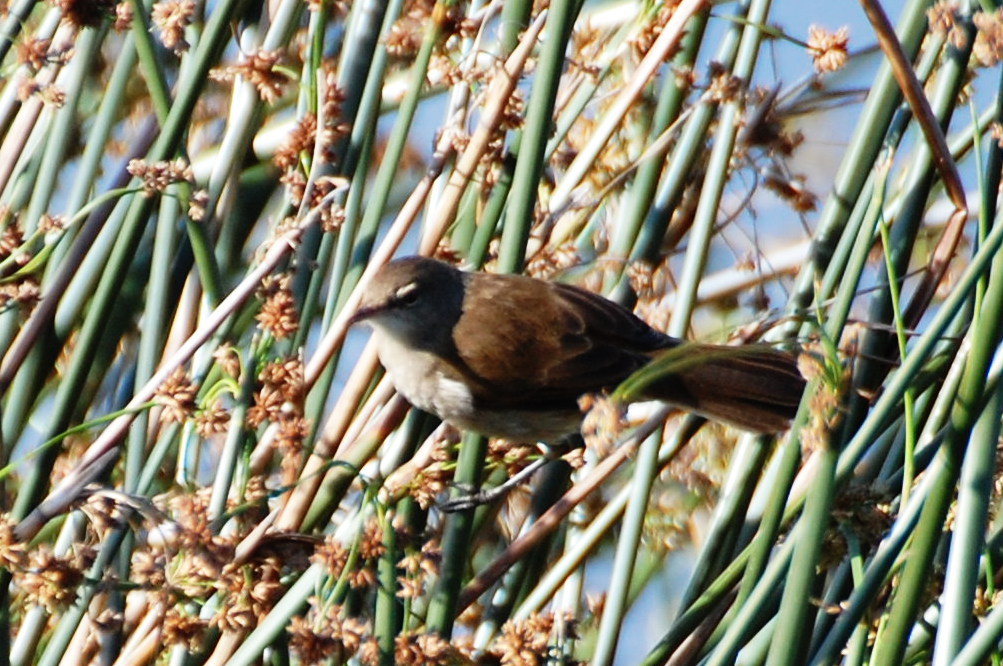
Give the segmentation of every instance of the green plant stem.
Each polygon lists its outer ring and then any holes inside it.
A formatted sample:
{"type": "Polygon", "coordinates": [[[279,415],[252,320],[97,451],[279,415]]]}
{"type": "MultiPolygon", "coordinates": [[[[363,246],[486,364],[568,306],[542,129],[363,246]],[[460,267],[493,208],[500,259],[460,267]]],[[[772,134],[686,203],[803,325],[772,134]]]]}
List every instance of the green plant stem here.
{"type": "MultiPolygon", "coordinates": [[[[934,649],[933,664],[948,664],[962,650],[972,631],[971,613],[978,577],[980,557],[985,547],[985,527],[992,491],[992,471],[1000,429],[999,415],[1003,409],[1003,388],[998,384],[990,393],[989,399],[976,424],[962,466],[955,522],[955,533],[952,539],[945,577],[944,596],[934,649]]],[[[984,239],[995,209],[996,197],[992,193],[999,187],[1000,167],[1003,162],[1003,150],[994,142],[990,142],[984,181],[980,182],[981,205],[979,213],[979,239],[984,239]]],[[[986,298],[977,293],[975,301],[985,306],[986,298]]],[[[991,593],[992,577],[987,576],[987,594],[991,593]]],[[[1003,78],[998,89],[1003,92],[1003,78]]],[[[988,564],[992,560],[987,554],[985,559],[988,564]]]]}
{"type": "MultiPolygon", "coordinates": [[[[663,168],[662,153],[656,153],[639,166],[628,197],[629,209],[623,225],[618,228],[613,240],[612,249],[615,255],[639,259],[651,256],[654,251],[653,244],[659,244],[670,216],[665,214],[659,221],[666,224],[652,224],[653,220],[648,217],[657,190],[658,180],[663,168]],[[642,235],[645,240],[638,242],[642,235]]],[[[680,115],[687,92],[679,83],[675,75],[675,68],[693,67],[706,28],[709,11],[703,11],[696,15],[691,21],[679,53],[673,59],[673,67],[664,73],[658,103],[649,132],[649,140],[653,141],[665,131],[680,115]]],[[[737,51],[737,39],[730,34],[722,41],[722,50],[727,62],[731,61],[737,51]],[[733,44],[730,59],[725,44],[733,44]]]]}
{"type": "Polygon", "coordinates": [[[500,269],[507,272],[520,272],[525,259],[526,245],[535,215],[537,192],[542,171],[546,139],[550,132],[558,86],[564,65],[564,55],[573,24],[580,6],[577,0],[558,0],[551,3],[547,22],[548,38],[545,42],[535,71],[529,106],[519,145],[519,152],[512,183],[502,234],[499,262],[500,269]]]}
{"type": "Polygon", "coordinates": [[[600,623],[597,642],[592,659],[593,666],[605,666],[612,663],[618,640],[623,630],[623,623],[626,612],[631,579],[633,575],[653,481],[657,474],[660,433],[656,432],[641,443],[637,453],[630,500],[623,521],[623,526],[617,546],[605,609],[600,623]]]}
{"type": "Polygon", "coordinates": [[[171,99],[162,66],[152,39],[151,29],[148,22],[149,10],[143,0],[130,0],[133,16],[131,24],[135,48],[139,59],[140,69],[144,75],[154,111],[159,123],[162,127],[171,109],[171,99]]]}
{"type": "Polygon", "coordinates": [[[975,426],[962,466],[955,524],[945,577],[944,590],[933,660],[934,665],[951,663],[963,647],[972,630],[972,613],[979,573],[979,564],[985,542],[985,527],[993,490],[992,472],[1001,428],[999,415],[1003,412],[1003,385],[998,385],[991,395],[975,426]]]}
{"type": "MultiPolygon", "coordinates": [[[[426,625],[428,630],[448,639],[452,632],[458,598],[464,578],[465,562],[468,552],[474,518],[474,509],[452,513],[447,521],[442,541],[442,559],[439,578],[433,592],[426,617],[426,625]]],[[[481,436],[468,434],[461,443],[455,476],[455,485],[450,494],[451,499],[455,499],[480,488],[487,448],[487,440],[481,436]]]]}
{"type": "MultiPolygon", "coordinates": [[[[169,266],[177,244],[178,230],[175,220],[180,211],[177,200],[172,197],[164,197],[161,201],[155,240],[152,265],[160,268],[151,270],[148,292],[144,314],[144,327],[136,362],[136,383],[143,384],[152,376],[163,353],[163,344],[168,328],[169,313],[176,307],[177,303],[168,303],[170,275],[169,266]]],[[[146,453],[145,449],[148,433],[148,413],[138,414],[135,423],[129,434],[126,446],[124,487],[127,492],[135,492],[146,453]]]]}
{"type": "MultiPolygon", "coordinates": [[[[127,272],[135,256],[136,249],[152,203],[147,197],[134,197],[93,299],[64,379],[58,387],[49,433],[55,434],[65,429],[74,417],[80,394],[100,345],[110,342],[103,338],[109,314],[115,306],[127,272]]],[[[167,159],[174,154],[183,136],[186,125],[211,66],[229,35],[229,22],[234,16],[240,0],[224,0],[216,9],[210,18],[205,37],[196,53],[190,81],[183,81],[179,86],[179,93],[165,124],[148,157],[151,162],[167,159]]],[[[37,503],[49,481],[49,471],[57,451],[47,451],[40,465],[21,487],[12,514],[21,519],[37,503]]]]}
{"type": "MultiPolygon", "coordinates": [[[[907,274],[914,246],[933,183],[936,169],[934,155],[924,142],[917,146],[902,190],[905,194],[889,239],[891,262],[880,267],[877,283],[884,284],[895,277],[907,274]]],[[[866,330],[860,342],[861,362],[854,372],[854,386],[850,393],[847,421],[857,424],[869,406],[859,396],[877,388],[890,369],[889,360],[898,357],[889,333],[874,327],[866,330]]],[[[937,77],[931,103],[935,116],[942,127],[946,127],[954,110],[958,96],[965,79],[972,40],[970,35],[963,50],[948,49],[937,77]]],[[[869,305],[868,319],[873,322],[890,323],[894,321],[894,311],[890,290],[880,290],[872,295],[869,305]]],[[[972,28],[969,20],[959,21],[958,27],[967,34],[972,28]]]]}
{"type": "Polygon", "coordinates": [[[747,519],[747,511],[769,452],[768,442],[765,438],[753,436],[741,437],[738,445],[729,462],[728,473],[715,509],[712,523],[693,569],[685,592],[680,598],[680,608],[686,608],[703,592],[709,582],[723,570],[733,559],[740,544],[742,523],[747,519]]]}
{"type": "Polygon", "coordinates": [[[393,523],[395,513],[389,512],[383,519],[383,545],[384,551],[379,560],[378,567],[379,586],[378,584],[374,624],[374,632],[379,644],[381,666],[394,666],[395,639],[402,629],[403,615],[403,605],[395,593],[398,587],[397,577],[399,573],[397,565],[401,555],[397,543],[397,536],[393,523]]]}
{"type": "MultiPolygon", "coordinates": [[[[730,165],[740,123],[741,101],[729,101],[722,108],[718,121],[717,135],[713,141],[707,168],[707,176],[704,182],[689,238],[682,272],[677,289],[675,305],[667,332],[677,337],[685,337],[696,302],[697,289],[706,264],[711,238],[714,232],[721,199],[730,171],[730,165]]],[[[743,81],[748,81],[753,71],[762,36],[758,26],[765,23],[770,4],[769,0],[751,0],[747,17],[748,23],[743,29],[735,65],[732,74],[743,81]]]]}
{"type": "MultiPolygon", "coordinates": [[[[813,243],[814,250],[810,265],[800,272],[790,298],[788,311],[795,313],[806,309],[814,296],[817,272],[825,270],[843,232],[854,205],[859,199],[870,173],[860,165],[873,165],[880,152],[890,124],[902,97],[889,66],[883,64],[868,92],[867,100],[857,122],[853,136],[847,148],[835,179],[831,195],[827,198],[818,222],[813,243]]],[[[901,46],[908,58],[913,58],[927,34],[926,3],[921,0],[913,0],[903,9],[897,32],[901,46]]]]}
{"type": "Polygon", "coordinates": [[[795,542],[792,562],[784,586],[776,627],[770,647],[768,661],[772,664],[803,664],[807,656],[810,634],[809,628],[815,610],[810,600],[814,592],[820,551],[825,540],[825,533],[830,527],[831,508],[835,485],[835,475],[838,451],[825,444],[822,449],[815,454],[817,470],[813,480],[812,491],[808,496],[802,516],[795,528],[792,538],[795,542]]]}

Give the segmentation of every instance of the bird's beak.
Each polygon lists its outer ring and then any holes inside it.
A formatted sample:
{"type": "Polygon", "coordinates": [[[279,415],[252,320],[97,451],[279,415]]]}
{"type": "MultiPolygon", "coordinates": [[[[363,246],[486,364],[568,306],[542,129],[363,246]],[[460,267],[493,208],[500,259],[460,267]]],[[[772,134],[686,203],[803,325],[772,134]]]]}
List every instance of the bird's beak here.
{"type": "Polygon", "coordinates": [[[360,306],[349,320],[349,326],[362,322],[379,313],[383,308],[379,306],[360,306]]]}

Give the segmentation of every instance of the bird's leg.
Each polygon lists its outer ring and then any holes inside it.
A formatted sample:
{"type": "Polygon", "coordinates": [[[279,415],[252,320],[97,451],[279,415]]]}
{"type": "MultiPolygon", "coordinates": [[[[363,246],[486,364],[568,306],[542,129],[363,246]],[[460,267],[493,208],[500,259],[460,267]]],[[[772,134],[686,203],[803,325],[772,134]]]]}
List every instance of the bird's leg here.
{"type": "Polygon", "coordinates": [[[525,482],[546,464],[557,457],[553,449],[547,445],[542,445],[543,455],[531,463],[501,484],[492,488],[442,502],[439,506],[441,510],[448,513],[468,510],[483,505],[492,503],[504,496],[513,489],[525,482]]]}

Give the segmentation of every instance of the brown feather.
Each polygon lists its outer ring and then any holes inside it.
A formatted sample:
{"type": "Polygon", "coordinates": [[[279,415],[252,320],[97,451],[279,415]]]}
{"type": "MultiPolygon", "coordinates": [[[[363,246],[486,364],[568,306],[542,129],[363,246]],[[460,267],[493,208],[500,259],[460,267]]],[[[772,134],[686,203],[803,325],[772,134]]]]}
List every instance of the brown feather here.
{"type": "Polygon", "coordinates": [[[583,289],[522,276],[465,273],[441,262],[412,256],[388,264],[374,278],[352,320],[372,323],[380,343],[380,356],[399,390],[413,403],[463,427],[492,435],[550,440],[573,432],[581,419],[576,403],[582,394],[613,389],[659,354],[680,346],[680,365],[643,390],[642,398],[661,400],[755,432],[774,432],[786,428],[798,405],[805,386],[792,355],[764,346],[728,347],[687,343],[654,330],[625,308],[583,289]]]}
{"type": "Polygon", "coordinates": [[[793,355],[760,344],[739,348],[686,343],[652,329],[632,313],[605,298],[571,285],[545,283],[521,276],[482,274],[469,274],[464,304],[491,302],[492,308],[464,308],[454,330],[454,340],[465,340],[457,354],[465,375],[477,387],[474,393],[479,409],[574,410],[581,394],[612,389],[650,361],[654,353],[683,344],[708,361],[698,363],[653,385],[647,392],[648,396],[754,432],[774,432],[785,429],[796,412],[804,386],[793,355]],[[525,313],[532,313],[534,326],[525,325],[525,313]],[[726,350],[727,354],[713,354],[713,350],[726,350]]]}
{"type": "Polygon", "coordinates": [[[714,354],[714,350],[722,350],[720,346],[689,343],[694,353],[707,360],[656,382],[645,391],[648,397],[682,407],[713,419],[756,432],[771,433],[786,429],[797,411],[806,382],[798,371],[795,356],[763,345],[727,348],[728,354],[714,354]]]}
{"type": "Polygon", "coordinates": [[[527,277],[506,275],[472,274],[468,278],[465,302],[490,302],[493,308],[465,308],[454,330],[454,340],[465,340],[456,353],[469,376],[480,389],[474,392],[479,406],[488,409],[524,408],[535,409],[575,409],[580,395],[613,387],[649,361],[651,351],[676,345],[679,341],[653,330],[630,312],[595,294],[572,286],[540,282],[527,277]],[[533,327],[524,324],[526,313],[532,313],[533,327]],[[533,288],[519,289],[520,283],[526,283],[533,288]]]}

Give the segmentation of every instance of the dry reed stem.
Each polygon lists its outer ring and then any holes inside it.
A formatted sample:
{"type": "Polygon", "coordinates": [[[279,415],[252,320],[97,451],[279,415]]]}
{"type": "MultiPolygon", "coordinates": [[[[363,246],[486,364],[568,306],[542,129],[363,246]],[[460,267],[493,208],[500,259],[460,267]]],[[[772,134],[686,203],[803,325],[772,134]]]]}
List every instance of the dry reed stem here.
{"type": "Polygon", "coordinates": [[[294,248],[305,229],[304,224],[287,232],[275,240],[259,265],[235,287],[205,321],[133,396],[123,409],[125,413],[112,421],[87,449],[74,467],[54,490],[17,526],[15,533],[20,540],[30,539],[50,519],[66,510],[76,499],[83,488],[97,478],[117,453],[117,447],[140,409],[153,398],[157,390],[174,371],[188,361],[194,354],[241,305],[254,295],[263,278],[272,273],[294,248]]]}
{"type": "Polygon", "coordinates": [[[707,8],[710,4],[705,0],[684,0],[674,8],[672,16],[635,70],[634,75],[622,90],[591,134],[589,141],[575,158],[554,191],[550,201],[550,213],[555,214],[566,208],[571,202],[571,195],[608,142],[651,78],[661,65],[677,47],[685,33],[686,25],[695,14],[707,8]]]}
{"type": "Polygon", "coordinates": [[[512,564],[524,557],[551,532],[559,527],[563,519],[614,473],[625,460],[633,455],[639,443],[661,426],[670,408],[663,407],[651,418],[632,432],[627,441],[618,445],[609,456],[596,465],[587,477],[578,482],[525,532],[516,539],[494,560],[477,574],[461,592],[457,604],[456,614],[461,613],[505,574],[512,564]]]}
{"type": "Polygon", "coordinates": [[[430,256],[435,250],[445,230],[454,219],[467,184],[473,175],[483,155],[494,138],[503,118],[507,104],[543,27],[546,11],[539,14],[534,22],[522,37],[519,45],[508,58],[503,68],[497,72],[490,85],[487,94],[487,101],[478,126],[456,163],[436,208],[423,235],[419,248],[419,254],[430,256]]]}

